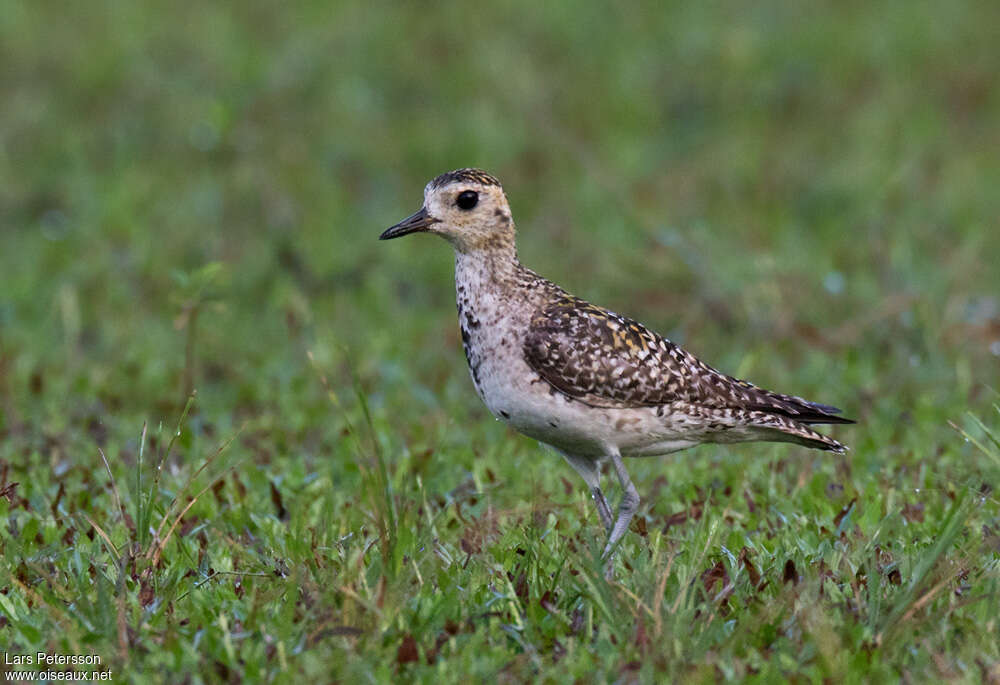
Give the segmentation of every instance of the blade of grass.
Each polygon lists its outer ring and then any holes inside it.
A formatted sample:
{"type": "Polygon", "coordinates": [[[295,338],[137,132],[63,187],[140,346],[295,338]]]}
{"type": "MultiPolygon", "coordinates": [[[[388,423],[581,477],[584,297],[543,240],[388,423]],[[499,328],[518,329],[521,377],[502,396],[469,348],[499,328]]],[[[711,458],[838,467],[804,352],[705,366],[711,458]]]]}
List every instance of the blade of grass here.
{"type": "MultiPolygon", "coordinates": [[[[147,551],[147,559],[156,545],[156,541],[159,540],[164,526],[169,519],[174,508],[181,497],[187,492],[194,480],[204,470],[229,447],[244,429],[246,424],[244,424],[232,435],[208,458],[188,478],[182,487],[172,499],[165,511],[158,526],[153,539],[150,543],[150,547],[147,551]]],[[[190,505],[183,511],[187,511],[190,505]]],[[[217,477],[213,482],[218,481],[217,477]]]]}
{"type": "MultiPolygon", "coordinates": [[[[961,488],[942,523],[933,545],[926,553],[922,554],[913,570],[910,582],[894,604],[893,608],[888,614],[875,638],[876,644],[882,644],[887,636],[898,628],[916,612],[918,601],[920,607],[924,606],[937,591],[933,588],[927,592],[922,592],[931,572],[942,558],[947,550],[952,547],[970,513],[970,508],[966,506],[966,491],[961,488]]],[[[948,577],[940,582],[944,583],[952,578],[948,577]]]]}
{"type": "Polygon", "coordinates": [[[352,371],[352,377],[355,394],[361,408],[372,443],[372,452],[375,463],[375,494],[372,499],[377,518],[376,523],[383,541],[383,555],[394,576],[399,569],[397,556],[396,531],[397,521],[387,466],[378,442],[366,395],[360,385],[360,381],[352,371]]]}
{"type": "Polygon", "coordinates": [[[136,541],[141,549],[145,541],[144,537],[148,530],[143,526],[144,518],[144,500],[142,488],[142,479],[143,461],[147,432],[147,424],[144,420],[140,438],[136,469],[136,487],[135,491],[136,513],[135,519],[137,528],[136,537],[136,541]]]}
{"type": "Polygon", "coordinates": [[[118,549],[113,543],[108,535],[101,526],[94,521],[86,512],[81,511],[80,514],[100,536],[109,550],[112,554],[116,562],[120,559],[120,553],[118,549]]]}
{"type": "MultiPolygon", "coordinates": [[[[375,466],[375,476],[369,476],[369,471],[364,465],[365,460],[359,459],[357,463],[364,483],[368,483],[373,480],[374,493],[371,498],[371,503],[379,538],[383,560],[389,571],[393,573],[398,569],[395,546],[396,517],[388,481],[388,472],[379,447],[366,397],[355,374],[352,369],[352,378],[354,389],[371,436],[375,466]]],[[[354,440],[359,455],[364,455],[366,451],[359,433],[351,421],[339,397],[330,385],[326,376],[319,367],[311,350],[307,350],[307,356],[332,405],[339,411],[344,418],[347,430],[354,440]]]]}
{"type": "MultiPolygon", "coordinates": [[[[1000,453],[994,451],[980,441],[962,428],[949,420],[949,425],[982,452],[1000,464],[1000,453]]],[[[970,413],[972,418],[989,437],[993,441],[997,440],[991,434],[990,430],[976,417],[970,413]]]]}
{"type": "Polygon", "coordinates": [[[98,451],[106,468],[110,481],[112,493],[115,503],[115,508],[122,514],[123,518],[126,516],[126,511],[124,507],[113,475],[108,461],[102,448],[98,446],[98,451]]]}
{"type": "MultiPolygon", "coordinates": [[[[197,501],[200,497],[223,478],[228,472],[233,471],[244,462],[241,461],[226,470],[197,493],[179,513],[178,513],[163,539],[150,550],[156,550],[152,554],[152,565],[154,568],[158,565],[162,552],[172,535],[177,526],[187,512],[197,501]]],[[[150,558],[149,552],[146,558],[150,558]]],[[[212,457],[217,456],[218,452],[212,457]]]]}

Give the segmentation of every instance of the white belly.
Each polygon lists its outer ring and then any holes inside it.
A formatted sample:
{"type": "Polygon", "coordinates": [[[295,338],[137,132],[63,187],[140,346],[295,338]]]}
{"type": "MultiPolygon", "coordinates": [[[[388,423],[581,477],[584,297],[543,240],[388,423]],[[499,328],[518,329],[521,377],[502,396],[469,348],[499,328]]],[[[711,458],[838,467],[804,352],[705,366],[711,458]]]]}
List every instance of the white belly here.
{"type": "Polygon", "coordinates": [[[580,456],[605,457],[615,448],[624,456],[651,456],[665,454],[698,444],[683,437],[658,415],[655,407],[617,409],[593,407],[559,393],[536,374],[518,354],[502,354],[480,361],[474,378],[477,391],[491,413],[520,432],[564,452],[580,456]]]}

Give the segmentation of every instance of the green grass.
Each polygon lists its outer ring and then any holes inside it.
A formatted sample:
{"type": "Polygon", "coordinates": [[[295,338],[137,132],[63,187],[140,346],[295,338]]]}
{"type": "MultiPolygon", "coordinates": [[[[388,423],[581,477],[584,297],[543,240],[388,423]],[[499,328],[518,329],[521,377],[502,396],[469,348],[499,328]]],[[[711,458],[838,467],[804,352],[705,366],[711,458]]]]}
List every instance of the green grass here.
{"type": "Polygon", "coordinates": [[[175,3],[5,4],[0,20],[0,517],[0,652],[99,655],[117,682],[714,681],[1000,680],[1000,410],[1000,169],[998,5],[990,2],[779,3],[636,3],[582,8],[573,3],[383,4],[347,2],[296,5],[175,3]],[[422,236],[380,245],[379,231],[419,208],[421,186],[441,171],[474,164],[503,179],[519,226],[522,261],[578,294],[648,323],[728,373],[843,408],[860,423],[834,431],[853,451],[838,457],[785,445],[705,446],[661,459],[628,461],[643,504],[620,550],[616,582],[601,577],[601,528],[583,484],[560,458],[493,421],[475,396],[461,357],[447,245],[422,236]]]}

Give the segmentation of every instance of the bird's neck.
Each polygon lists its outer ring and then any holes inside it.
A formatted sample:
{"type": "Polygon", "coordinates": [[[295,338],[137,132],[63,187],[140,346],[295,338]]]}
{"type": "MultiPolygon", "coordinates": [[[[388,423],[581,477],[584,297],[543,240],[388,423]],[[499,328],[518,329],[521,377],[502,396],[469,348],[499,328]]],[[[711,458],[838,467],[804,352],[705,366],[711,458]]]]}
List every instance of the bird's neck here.
{"type": "Polygon", "coordinates": [[[514,244],[495,247],[487,250],[455,251],[455,265],[456,283],[478,291],[493,291],[509,289],[519,282],[519,275],[525,268],[519,263],[514,244]]]}
{"type": "Polygon", "coordinates": [[[533,313],[554,297],[567,295],[562,289],[521,265],[513,248],[508,251],[500,252],[496,251],[465,253],[456,251],[456,293],[460,317],[471,313],[477,320],[485,322],[509,321],[519,329],[527,326],[533,313]]]}

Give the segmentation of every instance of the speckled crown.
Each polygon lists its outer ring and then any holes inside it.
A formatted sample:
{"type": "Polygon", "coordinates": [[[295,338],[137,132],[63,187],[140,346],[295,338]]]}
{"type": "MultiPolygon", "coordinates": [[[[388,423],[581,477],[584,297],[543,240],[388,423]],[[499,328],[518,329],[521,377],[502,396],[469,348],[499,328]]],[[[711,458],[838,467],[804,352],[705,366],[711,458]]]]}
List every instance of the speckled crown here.
{"type": "Polygon", "coordinates": [[[429,183],[432,188],[436,189],[455,182],[470,182],[488,186],[495,186],[500,187],[501,185],[498,179],[482,170],[474,168],[462,168],[442,174],[429,183]]]}

